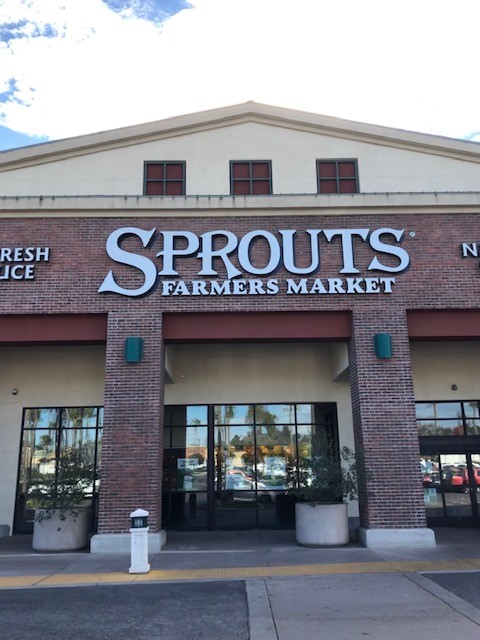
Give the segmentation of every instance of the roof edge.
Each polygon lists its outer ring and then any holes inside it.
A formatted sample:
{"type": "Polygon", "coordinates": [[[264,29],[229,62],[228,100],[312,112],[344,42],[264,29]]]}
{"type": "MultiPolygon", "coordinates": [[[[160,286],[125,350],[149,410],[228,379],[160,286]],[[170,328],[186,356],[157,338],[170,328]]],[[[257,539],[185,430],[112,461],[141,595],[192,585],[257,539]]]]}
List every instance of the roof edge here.
{"type": "Polygon", "coordinates": [[[0,152],[0,171],[60,160],[70,157],[126,146],[158,139],[247,122],[257,122],[274,126],[280,126],[395,147],[412,149],[436,155],[443,155],[480,163],[480,143],[476,142],[393,128],[302,111],[249,101],[244,103],[176,116],[160,120],[51,141],[0,152]]]}

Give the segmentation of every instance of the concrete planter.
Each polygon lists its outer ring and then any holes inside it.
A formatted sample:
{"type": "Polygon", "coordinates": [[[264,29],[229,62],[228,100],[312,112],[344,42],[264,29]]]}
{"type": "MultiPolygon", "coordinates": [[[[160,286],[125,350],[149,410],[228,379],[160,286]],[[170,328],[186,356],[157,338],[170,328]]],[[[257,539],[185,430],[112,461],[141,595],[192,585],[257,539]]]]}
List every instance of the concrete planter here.
{"type": "Polygon", "coordinates": [[[299,544],[307,546],[329,546],[344,545],[348,543],[349,539],[349,534],[347,505],[343,503],[337,504],[296,503],[295,507],[296,527],[296,539],[299,544]]]}
{"type": "MultiPolygon", "coordinates": [[[[89,520],[90,508],[81,508],[76,519],[66,511],[64,520],[60,517],[61,509],[56,510],[48,516],[38,521],[35,517],[32,545],[33,549],[37,551],[68,551],[81,549],[86,547],[88,543],[89,520]]],[[[36,517],[38,512],[43,512],[46,510],[36,509],[36,517]]]]}

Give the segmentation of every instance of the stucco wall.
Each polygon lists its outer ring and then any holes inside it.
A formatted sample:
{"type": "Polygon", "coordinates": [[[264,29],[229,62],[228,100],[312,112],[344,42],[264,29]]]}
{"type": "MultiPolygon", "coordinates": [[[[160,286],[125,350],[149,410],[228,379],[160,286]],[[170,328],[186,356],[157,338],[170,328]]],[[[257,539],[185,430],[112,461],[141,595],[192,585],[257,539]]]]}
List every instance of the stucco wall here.
{"type": "Polygon", "coordinates": [[[137,195],[143,193],[143,161],[169,161],[180,160],[186,162],[186,195],[224,195],[230,193],[229,164],[230,160],[272,160],[272,185],[274,194],[317,193],[315,159],[344,158],[357,158],[361,192],[477,191],[480,174],[480,164],[436,155],[342,138],[253,123],[246,123],[89,154],[60,161],[0,173],[0,195],[137,195]]]}
{"type": "Polygon", "coordinates": [[[175,383],[165,385],[165,404],[243,403],[320,402],[337,402],[341,444],[353,445],[352,421],[349,386],[348,382],[334,382],[331,363],[330,344],[245,344],[169,345],[168,349],[171,369],[175,383]]]}
{"type": "Polygon", "coordinates": [[[480,341],[475,341],[459,342],[420,342],[411,344],[411,352],[414,388],[416,401],[429,400],[478,400],[480,396],[480,341]],[[457,389],[452,389],[452,385],[456,385],[457,389]]]}
{"type": "Polygon", "coordinates": [[[105,348],[98,346],[83,346],[79,347],[9,347],[0,349],[0,357],[2,365],[0,369],[0,439],[2,451],[0,469],[0,524],[7,524],[12,528],[23,408],[31,407],[45,407],[90,406],[103,405],[105,348]],[[14,389],[19,392],[15,395],[11,394],[14,389]]]}

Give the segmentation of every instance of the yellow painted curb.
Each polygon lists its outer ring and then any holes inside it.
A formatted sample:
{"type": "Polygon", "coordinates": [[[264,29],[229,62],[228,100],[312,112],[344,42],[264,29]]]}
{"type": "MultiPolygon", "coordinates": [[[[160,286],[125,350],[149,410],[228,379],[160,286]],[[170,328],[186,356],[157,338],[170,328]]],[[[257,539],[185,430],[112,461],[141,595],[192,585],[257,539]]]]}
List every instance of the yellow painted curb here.
{"type": "Polygon", "coordinates": [[[52,575],[22,576],[10,576],[0,577],[0,588],[36,587],[133,583],[208,580],[218,580],[299,576],[355,574],[392,573],[480,570],[480,558],[436,561],[412,561],[349,563],[320,564],[252,567],[239,567],[183,570],[152,570],[147,574],[130,574],[126,572],[111,572],[68,574],[57,573],[52,575]]]}

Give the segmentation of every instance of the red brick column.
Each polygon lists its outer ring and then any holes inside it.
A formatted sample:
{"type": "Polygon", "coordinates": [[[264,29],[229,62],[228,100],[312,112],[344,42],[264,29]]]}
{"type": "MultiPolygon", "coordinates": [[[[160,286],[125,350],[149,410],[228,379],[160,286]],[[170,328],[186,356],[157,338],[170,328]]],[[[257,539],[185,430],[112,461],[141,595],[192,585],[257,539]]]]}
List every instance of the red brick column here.
{"type": "Polygon", "coordinates": [[[163,439],[163,399],[164,361],[161,316],[136,309],[135,315],[124,312],[109,313],[106,356],[104,426],[102,448],[101,477],[98,533],[128,533],[130,525],[129,514],[138,507],[149,511],[150,532],[159,532],[161,525],[161,494],[163,439]],[[124,342],[128,336],[140,336],[143,340],[143,357],[139,363],[126,364],[124,357],[124,342]]]}
{"type": "Polygon", "coordinates": [[[393,306],[379,314],[377,310],[359,309],[354,312],[352,338],[349,344],[349,365],[355,441],[356,450],[362,452],[368,475],[361,484],[360,499],[360,525],[367,529],[410,529],[426,527],[426,522],[419,462],[419,444],[416,426],[414,395],[405,309],[393,306]],[[391,333],[393,357],[389,359],[380,359],[375,355],[373,340],[374,333],[391,333]]]}

